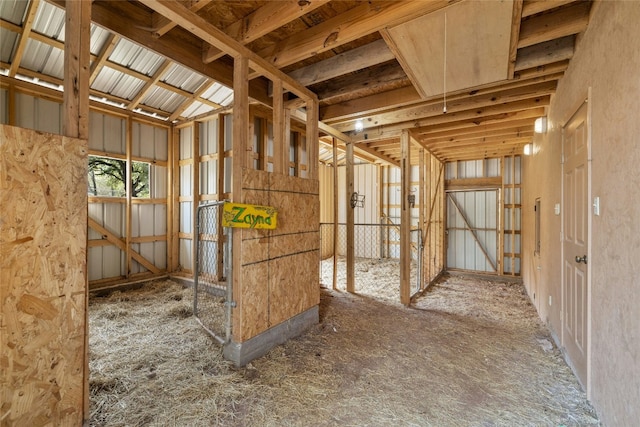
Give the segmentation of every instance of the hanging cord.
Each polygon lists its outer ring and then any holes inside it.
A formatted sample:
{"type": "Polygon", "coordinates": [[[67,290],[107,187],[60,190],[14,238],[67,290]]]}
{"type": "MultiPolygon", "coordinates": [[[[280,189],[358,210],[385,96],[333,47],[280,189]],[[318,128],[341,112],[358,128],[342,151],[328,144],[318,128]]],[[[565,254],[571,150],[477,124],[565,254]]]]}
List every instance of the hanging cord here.
{"type": "Polygon", "coordinates": [[[444,50],[443,73],[443,113],[446,114],[447,112],[447,104],[446,93],[447,95],[446,86],[447,62],[447,15],[445,11],[444,18],[444,50]]]}

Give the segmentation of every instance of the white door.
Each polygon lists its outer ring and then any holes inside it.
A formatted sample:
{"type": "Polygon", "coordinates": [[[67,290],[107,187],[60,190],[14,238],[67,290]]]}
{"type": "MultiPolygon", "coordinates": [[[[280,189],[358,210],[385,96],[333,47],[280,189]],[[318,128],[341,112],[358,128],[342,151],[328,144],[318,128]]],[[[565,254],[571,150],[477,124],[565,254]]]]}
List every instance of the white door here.
{"type": "Polygon", "coordinates": [[[563,135],[563,153],[564,157],[563,176],[564,211],[563,218],[563,294],[562,321],[563,325],[562,342],[569,360],[578,378],[586,390],[588,386],[589,328],[590,315],[589,298],[588,273],[587,263],[591,260],[587,258],[589,240],[588,231],[589,206],[588,183],[589,178],[587,161],[588,147],[587,104],[584,103],[565,127],[563,135]]]}

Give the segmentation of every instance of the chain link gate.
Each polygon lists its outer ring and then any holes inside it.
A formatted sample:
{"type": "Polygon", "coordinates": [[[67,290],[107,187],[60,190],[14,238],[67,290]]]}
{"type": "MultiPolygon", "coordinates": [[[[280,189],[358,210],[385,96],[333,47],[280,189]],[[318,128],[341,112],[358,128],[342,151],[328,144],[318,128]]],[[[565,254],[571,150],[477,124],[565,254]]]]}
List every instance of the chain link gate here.
{"type": "Polygon", "coordinates": [[[221,344],[229,342],[231,334],[231,311],[234,304],[232,294],[232,270],[231,266],[232,254],[232,228],[223,228],[221,224],[224,201],[218,201],[199,205],[197,211],[195,240],[196,250],[196,266],[194,276],[194,293],[193,312],[195,317],[208,333],[221,344]]]}

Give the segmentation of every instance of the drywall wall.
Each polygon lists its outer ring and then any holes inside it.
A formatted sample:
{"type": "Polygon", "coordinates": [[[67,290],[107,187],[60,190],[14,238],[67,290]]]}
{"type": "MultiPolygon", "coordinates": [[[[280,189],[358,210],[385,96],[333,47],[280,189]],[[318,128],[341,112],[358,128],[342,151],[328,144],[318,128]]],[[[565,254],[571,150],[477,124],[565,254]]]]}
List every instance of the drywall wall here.
{"type": "Polygon", "coordinates": [[[561,215],[554,214],[554,205],[561,202],[561,161],[562,127],[588,96],[591,136],[591,197],[600,197],[600,216],[590,215],[591,224],[590,277],[591,334],[588,394],[605,425],[635,425],[640,416],[640,299],[638,254],[640,249],[640,123],[638,116],[640,109],[640,80],[637,75],[640,68],[640,4],[636,2],[600,2],[595,5],[588,30],[579,42],[573,59],[553,98],[548,112],[549,130],[546,135],[535,137],[533,155],[526,158],[524,164],[524,200],[525,222],[523,276],[530,296],[536,293],[536,305],[541,316],[559,338],[561,329],[561,215]],[[534,222],[533,208],[536,198],[541,199],[541,252],[539,257],[534,254],[534,222]]]}
{"type": "Polygon", "coordinates": [[[87,141],[3,125],[0,129],[0,283],[0,378],[2,425],[82,425],[83,416],[85,379],[88,374],[85,362],[86,306],[87,184],[87,141]]]}

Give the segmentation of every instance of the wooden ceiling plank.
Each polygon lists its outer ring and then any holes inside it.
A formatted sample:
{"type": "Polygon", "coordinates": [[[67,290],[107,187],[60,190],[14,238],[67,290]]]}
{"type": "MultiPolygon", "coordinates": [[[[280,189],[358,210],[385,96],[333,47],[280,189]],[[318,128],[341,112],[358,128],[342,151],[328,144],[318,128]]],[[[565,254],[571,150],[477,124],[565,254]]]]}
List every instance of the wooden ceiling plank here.
{"type": "Polygon", "coordinates": [[[288,74],[304,86],[308,86],[331,79],[392,60],[395,58],[383,39],[380,39],[371,43],[348,51],[319,62],[298,69],[288,74]]]}
{"type": "Polygon", "coordinates": [[[281,80],[288,90],[307,100],[317,100],[316,95],[274,67],[269,63],[201,17],[177,3],[165,0],[139,0],[153,10],[171,18],[176,23],[204,41],[217,47],[234,56],[241,56],[249,60],[253,69],[262,73],[271,80],[276,79],[281,80]]]}
{"type": "MultiPolygon", "coordinates": [[[[512,89],[506,89],[463,97],[447,101],[448,107],[447,115],[472,109],[479,109],[491,106],[534,98],[554,93],[556,86],[556,81],[548,81],[525,86],[516,87],[512,89]]],[[[412,107],[367,117],[364,128],[369,123],[374,127],[415,120],[443,115],[441,103],[437,101],[422,104],[412,107]]],[[[335,128],[343,132],[355,131],[355,121],[349,121],[333,125],[335,128]]]]}
{"type": "Polygon", "coordinates": [[[315,55],[370,34],[389,26],[396,25],[442,8],[459,0],[446,1],[442,0],[426,1],[415,0],[417,1],[365,3],[311,28],[293,35],[272,47],[262,50],[259,54],[278,69],[308,58],[315,55]]]}
{"type": "Polygon", "coordinates": [[[514,71],[518,71],[547,64],[570,59],[573,57],[574,49],[574,35],[568,36],[526,47],[518,50],[514,71]]]}
{"type": "Polygon", "coordinates": [[[130,111],[135,109],[149,92],[161,79],[165,73],[172,64],[171,60],[165,60],[161,65],[156,71],[151,78],[147,80],[144,86],[136,95],[130,102],[126,109],[130,110],[130,111]]]}
{"type": "Polygon", "coordinates": [[[391,157],[384,153],[361,144],[354,144],[354,149],[357,149],[358,151],[362,151],[371,155],[375,157],[383,162],[393,166],[400,167],[400,163],[398,160],[391,157]]]}
{"type": "MultiPolygon", "coordinates": [[[[223,31],[228,35],[237,41],[243,44],[247,44],[326,4],[330,0],[314,0],[306,3],[301,3],[297,0],[290,0],[286,1],[274,1],[268,2],[247,16],[227,26],[223,31]]],[[[207,63],[215,60],[224,55],[224,52],[214,46],[207,46],[203,51],[203,62],[207,63]]]]}
{"type": "Polygon", "coordinates": [[[92,84],[102,68],[115,48],[120,39],[118,35],[110,33],[101,50],[96,59],[92,62],[90,70],[90,85],[92,84]]]}
{"type": "Polygon", "coordinates": [[[15,77],[21,63],[33,25],[38,7],[40,3],[40,0],[31,0],[25,13],[24,21],[22,25],[18,44],[15,50],[15,52],[11,61],[11,66],[8,73],[8,77],[15,77]]]}
{"type": "Polygon", "coordinates": [[[509,53],[509,62],[507,79],[513,79],[516,64],[518,45],[522,16],[523,0],[514,0],[513,6],[511,35],[509,53]]]}
{"type": "Polygon", "coordinates": [[[567,4],[575,2],[577,0],[525,0],[524,3],[522,13],[522,18],[523,18],[555,8],[563,6],[567,4]]]}
{"type": "Polygon", "coordinates": [[[518,43],[518,48],[522,48],[566,36],[579,33],[585,30],[588,24],[591,2],[576,2],[575,4],[551,13],[533,17],[522,22],[520,32],[520,39],[518,43]]]}
{"type": "MultiPolygon", "coordinates": [[[[175,28],[176,24],[170,20],[155,11],[152,15],[152,28],[154,29],[153,36],[154,37],[158,38],[162,36],[172,29],[175,28]]],[[[184,2],[186,7],[190,10],[195,13],[210,4],[213,0],[195,0],[193,1],[189,1],[190,4],[185,4],[188,2],[184,2]]]]}

